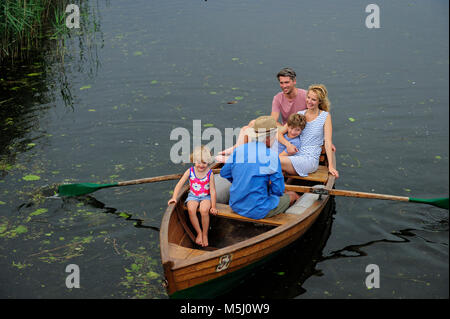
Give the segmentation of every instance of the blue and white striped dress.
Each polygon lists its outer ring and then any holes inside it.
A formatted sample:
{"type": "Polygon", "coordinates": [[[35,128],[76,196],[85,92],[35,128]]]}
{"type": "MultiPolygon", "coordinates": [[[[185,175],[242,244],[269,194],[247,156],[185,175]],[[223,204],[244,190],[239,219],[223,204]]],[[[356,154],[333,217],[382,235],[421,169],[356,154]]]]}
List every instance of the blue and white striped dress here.
{"type": "MultiPolygon", "coordinates": [[[[325,111],[320,111],[320,112],[316,119],[307,123],[300,136],[300,142],[301,146],[299,152],[292,156],[288,156],[295,170],[299,176],[306,176],[310,173],[316,171],[318,168],[320,155],[324,141],[324,127],[325,121],[329,113],[325,111]]],[[[306,110],[302,111],[299,111],[298,114],[305,114],[306,110]]]]}

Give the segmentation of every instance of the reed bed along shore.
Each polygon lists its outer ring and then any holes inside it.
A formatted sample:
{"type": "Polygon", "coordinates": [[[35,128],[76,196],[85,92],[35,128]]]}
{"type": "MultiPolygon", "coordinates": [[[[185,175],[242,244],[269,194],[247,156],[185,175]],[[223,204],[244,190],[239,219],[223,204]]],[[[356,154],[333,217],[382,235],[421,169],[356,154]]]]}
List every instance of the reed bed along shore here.
{"type": "Polygon", "coordinates": [[[65,9],[70,0],[0,0],[0,62],[3,64],[12,63],[16,60],[23,60],[27,58],[32,50],[40,48],[43,39],[51,37],[55,34],[61,33],[64,26],[65,13],[65,9]]]}

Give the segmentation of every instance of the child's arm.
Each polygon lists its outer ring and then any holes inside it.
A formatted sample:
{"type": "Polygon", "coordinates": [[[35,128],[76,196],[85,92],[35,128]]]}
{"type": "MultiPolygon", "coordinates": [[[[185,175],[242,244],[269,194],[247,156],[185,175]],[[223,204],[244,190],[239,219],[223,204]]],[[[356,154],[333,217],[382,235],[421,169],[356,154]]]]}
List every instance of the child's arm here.
{"type": "Polygon", "coordinates": [[[286,147],[286,152],[291,155],[297,153],[298,151],[298,149],[288,141],[286,139],[283,135],[287,133],[287,125],[286,125],[282,127],[278,127],[278,142],[282,144],[286,147]]]}
{"type": "Polygon", "coordinates": [[[211,204],[210,213],[214,215],[217,215],[218,211],[216,207],[216,191],[214,177],[214,175],[211,171],[210,180],[210,186],[211,204]]]}
{"type": "Polygon", "coordinates": [[[190,169],[188,169],[183,175],[180,179],[176,186],[175,186],[172,197],[168,202],[168,205],[177,203],[176,199],[181,189],[188,179],[190,169]]]}

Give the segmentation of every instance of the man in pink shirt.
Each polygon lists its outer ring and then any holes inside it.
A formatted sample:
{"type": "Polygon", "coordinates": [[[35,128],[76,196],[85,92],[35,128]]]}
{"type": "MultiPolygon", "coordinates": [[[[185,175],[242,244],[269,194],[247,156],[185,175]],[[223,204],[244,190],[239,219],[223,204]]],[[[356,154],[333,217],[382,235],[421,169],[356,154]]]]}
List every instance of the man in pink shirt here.
{"type": "Polygon", "coordinates": [[[271,116],[278,122],[278,125],[284,125],[286,123],[289,116],[290,115],[306,109],[306,91],[302,89],[296,88],[296,75],[295,71],[290,68],[283,68],[277,75],[278,80],[282,91],[275,95],[273,99],[271,116]],[[278,121],[281,114],[281,124],[278,121]]]}

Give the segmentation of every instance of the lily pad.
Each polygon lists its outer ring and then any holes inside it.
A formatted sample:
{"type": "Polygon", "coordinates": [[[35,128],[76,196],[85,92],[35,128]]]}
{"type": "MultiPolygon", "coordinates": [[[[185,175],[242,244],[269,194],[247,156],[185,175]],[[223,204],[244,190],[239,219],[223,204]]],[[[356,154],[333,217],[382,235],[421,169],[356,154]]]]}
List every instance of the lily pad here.
{"type": "Polygon", "coordinates": [[[127,218],[131,218],[131,215],[124,212],[120,212],[119,215],[120,217],[127,218]]]}
{"type": "Polygon", "coordinates": [[[4,224],[0,224],[0,234],[4,232],[5,232],[8,227],[8,224],[6,223],[4,224]]]}
{"type": "Polygon", "coordinates": [[[44,208],[40,208],[36,210],[29,215],[32,216],[37,216],[42,214],[48,212],[48,209],[44,208]]]}
{"type": "Polygon", "coordinates": [[[21,178],[24,180],[27,181],[33,181],[40,180],[40,176],[30,174],[28,175],[27,175],[21,178]]]}
{"type": "Polygon", "coordinates": [[[161,276],[157,273],[153,271],[150,271],[146,274],[149,279],[156,279],[161,276]]]}
{"type": "Polygon", "coordinates": [[[20,225],[16,227],[13,231],[18,234],[26,233],[28,230],[26,226],[20,225]]]}
{"type": "Polygon", "coordinates": [[[81,90],[90,89],[91,87],[91,85],[86,85],[84,86],[83,86],[79,89],[81,90]]]}
{"type": "Polygon", "coordinates": [[[351,122],[355,122],[356,120],[354,118],[350,117],[347,119],[351,122]]]}

